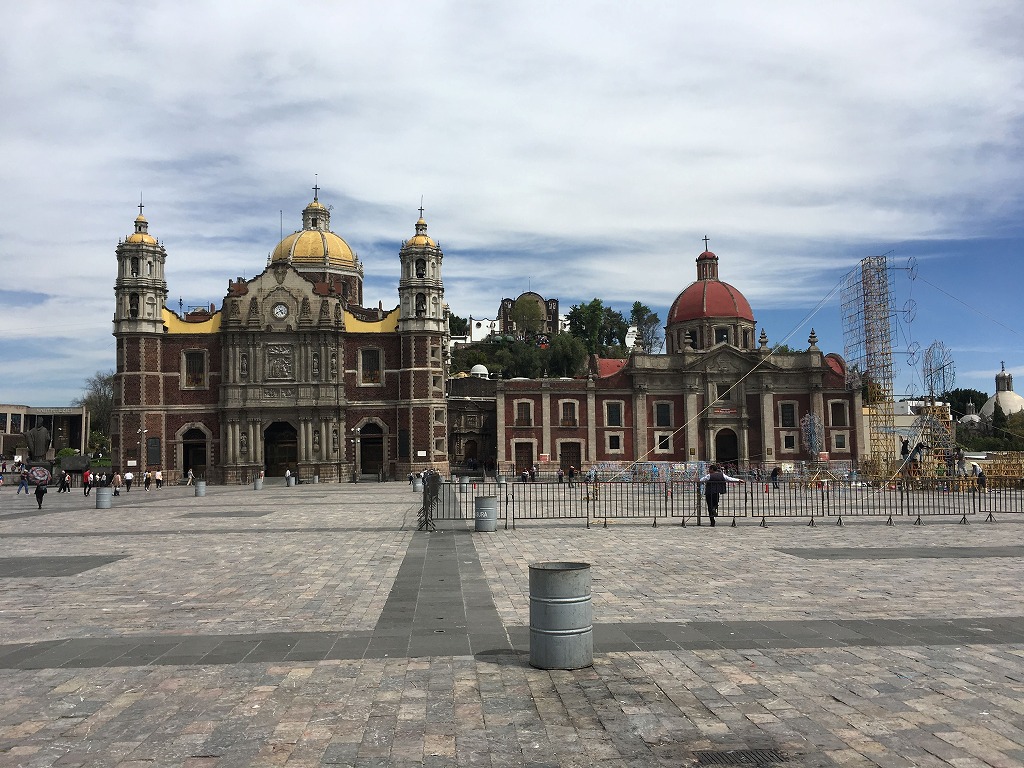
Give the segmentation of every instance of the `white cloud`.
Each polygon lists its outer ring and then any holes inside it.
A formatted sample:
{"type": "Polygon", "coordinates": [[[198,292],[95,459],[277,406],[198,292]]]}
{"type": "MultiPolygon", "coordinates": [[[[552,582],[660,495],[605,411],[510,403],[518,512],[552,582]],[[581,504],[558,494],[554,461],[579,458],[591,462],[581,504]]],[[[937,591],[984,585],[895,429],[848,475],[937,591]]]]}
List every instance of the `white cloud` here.
{"type": "MultiPolygon", "coordinates": [[[[239,2],[65,3],[45,1],[0,9],[7,44],[0,54],[0,82],[7,101],[0,135],[5,151],[0,261],[8,272],[26,265],[74,315],[80,335],[109,356],[95,368],[112,366],[110,327],[115,242],[129,232],[141,189],[152,232],[168,246],[171,304],[218,301],[231,277],[258,273],[278,236],[282,209],[285,233],[294,230],[317,173],[336,229],[362,255],[379,296],[367,292],[367,303],[394,304],[398,243],[409,235],[423,194],[432,233],[445,246],[447,298],[457,313],[491,317],[501,297],[532,287],[570,302],[595,296],[664,307],[692,278],[705,233],[722,259],[722,278],[740,287],[755,307],[812,306],[851,264],[883,243],[984,237],[1017,225],[1021,200],[1022,24],[1015,2],[661,3],[413,3],[239,2]]],[[[0,373],[0,389],[36,397],[36,385],[0,373]]],[[[24,312],[0,305],[0,323],[16,325],[24,312]]]]}

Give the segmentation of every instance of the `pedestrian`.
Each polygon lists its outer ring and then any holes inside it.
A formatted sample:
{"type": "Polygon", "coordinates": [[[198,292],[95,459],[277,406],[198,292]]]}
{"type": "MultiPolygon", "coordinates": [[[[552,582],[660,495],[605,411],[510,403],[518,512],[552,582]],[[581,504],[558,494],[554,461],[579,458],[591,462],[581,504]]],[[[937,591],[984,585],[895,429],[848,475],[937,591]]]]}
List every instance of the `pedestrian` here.
{"type": "Polygon", "coordinates": [[[977,462],[972,462],[972,474],[975,478],[979,492],[983,493],[987,492],[985,475],[983,470],[977,462]]]}
{"type": "Polygon", "coordinates": [[[146,470],[143,477],[144,483],[144,488],[146,492],[150,492],[152,481],[152,474],[150,471],[146,470]]]}
{"type": "Polygon", "coordinates": [[[36,484],[35,494],[39,510],[41,509],[44,495],[47,493],[47,484],[43,481],[41,481],[36,484]]]}
{"type": "Polygon", "coordinates": [[[29,493],[29,487],[28,480],[29,476],[27,470],[23,469],[20,475],[20,480],[17,491],[16,495],[21,493],[23,487],[27,496],[29,493]]]}
{"type": "Polygon", "coordinates": [[[192,487],[194,480],[194,476],[193,469],[189,468],[186,475],[187,479],[187,485],[192,487]]]}
{"type": "Polygon", "coordinates": [[[704,493],[711,527],[715,527],[719,504],[721,495],[727,493],[727,482],[737,483],[742,482],[740,479],[734,478],[724,473],[717,464],[712,464],[707,474],[700,478],[700,482],[704,483],[704,493]]]}
{"type": "Polygon", "coordinates": [[[904,464],[906,463],[910,454],[910,450],[909,439],[905,437],[901,437],[901,450],[900,452],[901,458],[904,464]]]}
{"type": "Polygon", "coordinates": [[[112,479],[113,491],[113,496],[120,496],[120,490],[123,484],[123,478],[119,471],[115,471],[112,479]]]}
{"type": "Polygon", "coordinates": [[[770,477],[773,489],[779,489],[779,480],[781,472],[780,467],[776,466],[771,470],[770,477]]]}
{"type": "Polygon", "coordinates": [[[134,474],[129,470],[124,473],[124,480],[126,493],[129,492],[134,479],[134,474]]]}
{"type": "Polygon", "coordinates": [[[561,484],[562,483],[564,482],[564,472],[563,470],[560,466],[557,472],[557,482],[561,484]]]}
{"type": "Polygon", "coordinates": [[[572,485],[576,477],[577,470],[574,466],[570,465],[568,473],[569,484],[572,485]]]}
{"type": "Polygon", "coordinates": [[[162,488],[163,481],[162,476],[162,470],[158,468],[154,473],[154,479],[158,490],[162,488]]]}
{"type": "Polygon", "coordinates": [[[89,469],[85,469],[82,474],[83,484],[83,488],[84,496],[88,497],[90,494],[92,477],[91,473],[89,469]]]}

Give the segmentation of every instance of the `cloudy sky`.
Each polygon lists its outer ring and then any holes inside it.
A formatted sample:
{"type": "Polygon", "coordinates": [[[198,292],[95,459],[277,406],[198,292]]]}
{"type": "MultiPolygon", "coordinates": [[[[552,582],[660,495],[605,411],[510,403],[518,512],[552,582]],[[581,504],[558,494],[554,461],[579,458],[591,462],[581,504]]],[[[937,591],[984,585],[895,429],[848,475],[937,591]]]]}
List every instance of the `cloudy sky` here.
{"type": "Polygon", "coordinates": [[[1024,382],[1021,309],[1024,74],[1024,17],[1017,2],[577,2],[366,2],[219,0],[78,3],[39,0],[0,6],[3,171],[0,187],[0,402],[62,406],[80,394],[86,376],[115,367],[111,326],[116,243],[131,232],[141,194],[151,232],[166,245],[170,307],[220,303],[231,278],[259,274],[281,233],[296,230],[318,179],[321,201],[333,205],[332,228],[352,245],[366,266],[366,304],[397,305],[398,247],[412,233],[422,195],[431,234],[443,245],[446,298],[456,315],[493,318],[501,298],[532,288],[569,306],[598,297],[622,310],[640,299],[664,317],[673,297],[692,281],[705,234],[720,259],[720,277],[743,291],[772,342],[803,346],[813,326],[825,351],[844,351],[838,283],[863,257],[892,252],[897,395],[922,388],[903,351],[941,340],[956,359],[957,385],[991,391],[1001,361],[1024,382]]]}

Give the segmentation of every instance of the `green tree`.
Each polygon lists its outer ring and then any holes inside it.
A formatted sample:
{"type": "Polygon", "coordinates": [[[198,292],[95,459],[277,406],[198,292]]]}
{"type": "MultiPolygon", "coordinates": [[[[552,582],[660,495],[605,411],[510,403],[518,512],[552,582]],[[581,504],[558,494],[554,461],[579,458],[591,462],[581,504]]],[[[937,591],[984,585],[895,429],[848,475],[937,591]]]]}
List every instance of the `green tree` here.
{"type": "MultiPolygon", "coordinates": [[[[114,383],[115,375],[114,370],[97,372],[86,380],[84,394],[71,403],[76,406],[86,406],[89,412],[93,431],[101,433],[106,438],[109,434],[110,426],[114,403],[114,383]]],[[[90,433],[90,444],[94,441],[90,433]]]]}
{"type": "Polygon", "coordinates": [[[631,308],[629,323],[637,328],[637,339],[642,350],[646,353],[653,353],[661,350],[662,344],[660,321],[659,316],[643,303],[636,301],[631,308]]]}
{"type": "Polygon", "coordinates": [[[581,340],[570,334],[563,333],[553,337],[547,353],[547,371],[549,376],[556,377],[574,377],[581,374],[588,356],[587,349],[581,340]]]}
{"type": "Polygon", "coordinates": [[[449,331],[452,336],[466,336],[469,332],[469,320],[455,315],[450,315],[449,320],[449,331]]]}
{"type": "Polygon", "coordinates": [[[624,356],[626,335],[628,331],[629,325],[621,313],[604,305],[600,299],[595,298],[591,302],[573,306],[567,315],[571,334],[581,340],[590,354],[599,354],[603,356],[624,356]]]}
{"type": "Polygon", "coordinates": [[[510,318],[515,326],[515,336],[520,339],[529,339],[542,330],[545,318],[544,311],[537,301],[528,297],[521,297],[515,301],[510,314],[510,318]]]}

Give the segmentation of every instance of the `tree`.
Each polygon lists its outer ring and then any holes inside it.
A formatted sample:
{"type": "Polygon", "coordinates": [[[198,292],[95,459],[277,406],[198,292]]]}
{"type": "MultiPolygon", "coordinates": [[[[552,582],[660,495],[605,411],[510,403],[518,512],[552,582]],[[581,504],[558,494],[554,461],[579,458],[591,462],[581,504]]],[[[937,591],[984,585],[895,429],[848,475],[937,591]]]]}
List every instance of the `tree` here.
{"type": "Polygon", "coordinates": [[[1008,422],[1008,418],[997,400],[994,405],[994,410],[991,419],[991,424],[994,437],[1003,438],[1008,422]]]}
{"type": "Polygon", "coordinates": [[[542,330],[545,318],[544,312],[540,304],[534,299],[527,297],[521,297],[515,301],[510,313],[510,318],[515,326],[515,334],[517,338],[522,339],[530,338],[542,330]]]}
{"type": "Polygon", "coordinates": [[[600,299],[595,298],[589,303],[573,306],[567,316],[571,334],[581,340],[590,354],[622,356],[625,346],[625,339],[629,326],[622,314],[609,307],[606,307],[600,299]],[[618,350],[613,349],[617,346],[618,350]]]}
{"type": "Polygon", "coordinates": [[[641,302],[637,301],[633,304],[630,315],[630,325],[635,326],[637,330],[637,340],[642,350],[648,354],[660,351],[662,345],[659,316],[641,302]]]}
{"type": "Polygon", "coordinates": [[[588,356],[586,347],[581,340],[569,334],[558,334],[552,338],[550,347],[547,351],[547,367],[548,375],[554,377],[572,377],[580,375],[588,356]]]}
{"type": "MultiPolygon", "coordinates": [[[[76,406],[85,406],[90,414],[93,431],[102,433],[104,437],[108,436],[114,401],[114,384],[115,374],[113,370],[97,372],[86,380],[84,394],[71,403],[76,406]]],[[[90,433],[90,443],[94,442],[90,433]]]]}
{"type": "Polygon", "coordinates": [[[467,336],[469,333],[469,320],[455,315],[450,315],[449,320],[449,331],[452,336],[467,336]]]}

